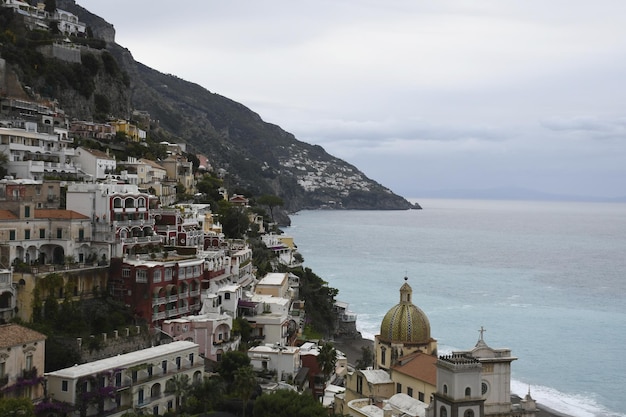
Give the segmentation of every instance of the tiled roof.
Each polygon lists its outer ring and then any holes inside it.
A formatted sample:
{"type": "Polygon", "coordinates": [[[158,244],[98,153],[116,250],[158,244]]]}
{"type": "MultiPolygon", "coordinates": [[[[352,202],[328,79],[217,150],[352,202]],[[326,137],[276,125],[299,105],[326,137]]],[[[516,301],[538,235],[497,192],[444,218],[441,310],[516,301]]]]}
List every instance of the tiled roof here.
{"type": "Polygon", "coordinates": [[[89,219],[89,217],[87,216],[72,210],[56,209],[35,209],[35,218],[39,218],[60,219],[80,220],[89,219]]]}
{"type": "Polygon", "coordinates": [[[432,355],[425,354],[420,352],[414,353],[398,359],[398,364],[392,367],[393,372],[398,372],[412,377],[428,383],[432,385],[436,385],[436,367],[437,357],[432,355]]]}
{"type": "Polygon", "coordinates": [[[8,324],[0,325],[0,348],[4,348],[16,346],[37,341],[41,341],[46,339],[46,336],[40,333],[17,324],[12,323],[8,324]]]}
{"type": "Polygon", "coordinates": [[[10,211],[8,210],[0,210],[0,220],[17,220],[18,218],[17,216],[10,211]]]}
{"type": "Polygon", "coordinates": [[[112,157],[104,152],[99,150],[86,148],[81,148],[85,151],[98,158],[103,159],[115,160],[116,159],[112,157]]]}
{"type": "Polygon", "coordinates": [[[165,168],[156,162],[148,159],[142,158],[138,160],[147,165],[149,165],[153,167],[153,168],[157,168],[163,170],[165,170],[165,168]]]}

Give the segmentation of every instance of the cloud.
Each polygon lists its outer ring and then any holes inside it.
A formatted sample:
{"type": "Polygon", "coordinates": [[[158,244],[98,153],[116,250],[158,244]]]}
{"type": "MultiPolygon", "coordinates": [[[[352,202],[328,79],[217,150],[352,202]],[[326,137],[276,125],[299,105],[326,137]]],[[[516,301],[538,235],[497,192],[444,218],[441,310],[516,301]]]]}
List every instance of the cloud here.
{"type": "Polygon", "coordinates": [[[626,28],[623,17],[626,11],[623,0],[604,0],[599,4],[581,0],[502,0],[417,2],[408,0],[326,0],[293,2],[284,0],[186,3],[185,7],[173,8],[163,0],[82,0],[78,2],[116,25],[118,43],[130,49],[137,60],[165,73],[171,73],[237,101],[306,142],[318,144],[393,189],[510,186],[540,187],[542,191],[570,190],[576,194],[604,192],[608,195],[625,194],[626,174],[626,134],[626,28]]]}

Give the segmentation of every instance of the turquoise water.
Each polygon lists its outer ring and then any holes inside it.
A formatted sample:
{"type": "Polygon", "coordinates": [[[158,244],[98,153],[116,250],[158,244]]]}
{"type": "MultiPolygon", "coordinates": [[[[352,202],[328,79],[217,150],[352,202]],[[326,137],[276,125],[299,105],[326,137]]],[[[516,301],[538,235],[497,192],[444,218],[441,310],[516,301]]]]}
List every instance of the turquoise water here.
{"type": "Polygon", "coordinates": [[[294,237],[307,266],[339,290],[338,299],[350,303],[350,309],[358,314],[358,327],[365,337],[374,338],[385,312],[399,301],[399,289],[406,275],[413,290],[413,301],[430,317],[432,336],[438,340],[440,353],[455,349],[469,349],[477,342],[480,326],[486,327],[485,340],[492,347],[509,347],[519,359],[513,363],[513,391],[524,396],[528,390],[542,404],[577,417],[626,416],[623,411],[626,400],[626,361],[623,354],[626,343],[626,204],[484,201],[462,200],[420,200],[423,210],[396,211],[304,211],[292,216],[292,225],[284,231],[294,237]]]}

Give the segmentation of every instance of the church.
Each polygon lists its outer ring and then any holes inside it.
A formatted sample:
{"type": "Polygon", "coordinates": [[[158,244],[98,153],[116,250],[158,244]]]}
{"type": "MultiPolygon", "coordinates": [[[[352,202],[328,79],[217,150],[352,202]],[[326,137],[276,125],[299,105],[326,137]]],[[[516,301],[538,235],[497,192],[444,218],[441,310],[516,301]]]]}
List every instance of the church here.
{"type": "Polygon", "coordinates": [[[346,390],[343,396],[337,399],[335,410],[349,415],[370,417],[379,416],[462,417],[536,417],[537,407],[529,392],[519,403],[511,403],[511,365],[517,358],[512,355],[510,349],[493,349],[484,340],[484,330],[481,326],[479,340],[471,350],[453,352],[448,355],[437,356],[437,340],[431,337],[430,323],[426,314],[412,300],[412,290],[407,277],[400,289],[400,301],[388,311],[381,322],[380,333],[375,337],[374,358],[374,369],[358,370],[349,373],[346,378],[346,390]]]}

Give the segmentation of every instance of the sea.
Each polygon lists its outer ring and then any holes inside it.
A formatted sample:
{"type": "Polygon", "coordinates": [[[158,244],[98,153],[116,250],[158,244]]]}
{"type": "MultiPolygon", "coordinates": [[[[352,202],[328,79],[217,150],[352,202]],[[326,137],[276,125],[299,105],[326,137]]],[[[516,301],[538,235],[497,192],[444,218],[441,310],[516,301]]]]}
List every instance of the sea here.
{"type": "Polygon", "coordinates": [[[349,309],[358,315],[357,328],[364,337],[373,339],[386,312],[401,300],[399,290],[406,277],[413,290],[413,302],[425,312],[431,323],[431,336],[438,340],[439,354],[473,348],[479,339],[481,326],[485,329],[483,339],[492,348],[510,348],[517,359],[512,365],[512,392],[522,396],[528,393],[541,405],[574,417],[626,417],[626,203],[594,203],[477,200],[410,199],[422,205],[422,210],[390,211],[301,211],[291,216],[292,225],[282,230],[293,237],[306,266],[339,291],[337,300],[349,303],[349,309]]]}

